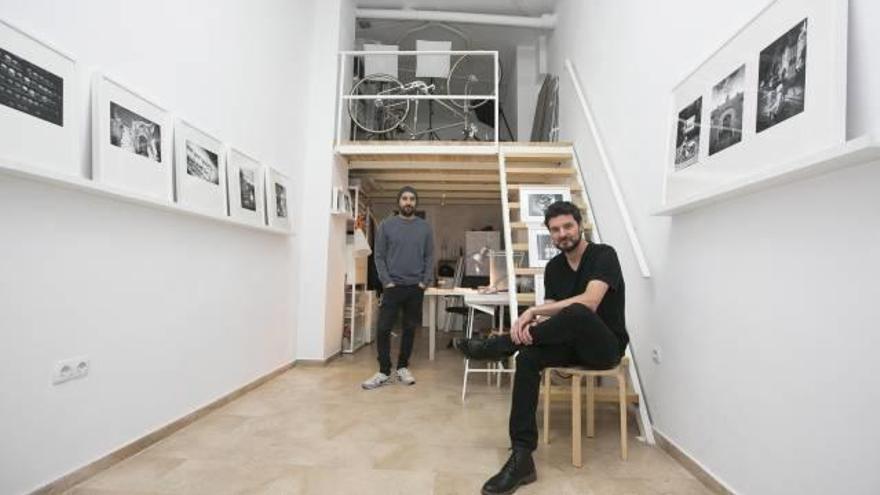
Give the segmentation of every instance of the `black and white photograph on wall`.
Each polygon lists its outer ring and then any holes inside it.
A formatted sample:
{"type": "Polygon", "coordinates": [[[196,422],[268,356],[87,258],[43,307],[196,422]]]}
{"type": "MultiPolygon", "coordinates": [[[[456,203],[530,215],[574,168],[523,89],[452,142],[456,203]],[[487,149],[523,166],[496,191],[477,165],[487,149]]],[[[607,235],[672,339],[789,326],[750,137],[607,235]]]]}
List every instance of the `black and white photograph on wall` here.
{"type": "Polygon", "coordinates": [[[553,243],[550,235],[545,228],[534,228],[529,230],[528,234],[529,240],[529,267],[542,267],[546,266],[547,262],[560,252],[553,243]]]}
{"type": "Polygon", "coordinates": [[[161,163],[161,126],[111,101],[110,106],[110,144],[157,162],[161,163]]]}
{"type": "Polygon", "coordinates": [[[804,111],[805,103],[806,64],[807,46],[807,19],[804,19],[790,30],[760,52],[756,132],[761,132],[804,111]]]}
{"type": "Polygon", "coordinates": [[[563,193],[537,193],[529,196],[529,200],[528,207],[530,216],[538,216],[543,217],[545,211],[549,205],[555,202],[564,200],[563,193]]]}
{"type": "Polygon", "coordinates": [[[0,104],[22,112],[56,125],[63,127],[63,109],[64,79],[0,47],[0,104]]]}
{"type": "Polygon", "coordinates": [[[566,185],[544,184],[521,184],[519,194],[520,203],[522,207],[520,210],[520,221],[530,223],[544,223],[544,211],[553,203],[559,201],[571,201],[571,191],[570,187],[566,185]]]}
{"type": "Polygon", "coordinates": [[[217,154],[187,139],[186,144],[186,158],[187,166],[186,170],[188,175],[199,178],[207,182],[219,185],[219,158],[217,154]]]}
{"type": "Polygon", "coordinates": [[[711,129],[710,137],[709,154],[712,155],[740,142],[742,138],[742,126],[744,95],[744,86],[745,66],[744,64],[712,88],[712,96],[711,129]]]}
{"type": "Polygon", "coordinates": [[[240,195],[241,207],[248,210],[256,211],[255,171],[253,170],[241,168],[239,172],[240,195]]]}
{"type": "Polygon", "coordinates": [[[676,150],[675,161],[675,171],[682,170],[696,163],[699,155],[699,146],[701,125],[702,97],[700,97],[679,112],[677,120],[676,150]]]}
{"type": "Polygon", "coordinates": [[[286,188],[282,184],[276,183],[274,185],[275,190],[276,210],[276,216],[280,218],[287,218],[288,214],[287,211],[287,207],[286,188]]]}

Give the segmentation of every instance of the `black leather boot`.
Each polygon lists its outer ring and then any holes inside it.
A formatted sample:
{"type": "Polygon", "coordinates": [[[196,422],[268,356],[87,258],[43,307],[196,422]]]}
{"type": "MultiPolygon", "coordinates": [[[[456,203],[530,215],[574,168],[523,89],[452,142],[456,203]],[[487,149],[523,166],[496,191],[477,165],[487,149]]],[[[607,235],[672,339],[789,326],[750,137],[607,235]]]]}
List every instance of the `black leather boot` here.
{"type": "Polygon", "coordinates": [[[518,349],[511,339],[509,335],[502,335],[490,337],[486,339],[471,339],[463,338],[455,339],[454,343],[455,347],[463,353],[469,359],[499,361],[507,358],[515,353],[518,349]]]}
{"type": "Polygon", "coordinates": [[[531,483],[537,480],[537,475],[534,463],[531,454],[529,450],[514,448],[509,459],[498,473],[487,481],[483,486],[481,493],[484,495],[508,495],[514,493],[520,486],[531,483]]]}

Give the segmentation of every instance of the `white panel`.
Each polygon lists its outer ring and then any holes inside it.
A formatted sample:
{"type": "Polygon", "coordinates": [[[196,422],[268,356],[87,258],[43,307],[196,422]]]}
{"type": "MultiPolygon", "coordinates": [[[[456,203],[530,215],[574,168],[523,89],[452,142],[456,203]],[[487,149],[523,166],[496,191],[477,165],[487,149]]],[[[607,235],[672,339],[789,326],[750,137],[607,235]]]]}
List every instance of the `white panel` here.
{"type": "MultiPolygon", "coordinates": [[[[450,65],[450,55],[416,55],[416,77],[433,77],[444,78],[448,76],[450,65]]],[[[451,50],[452,45],[451,41],[438,41],[416,40],[416,50],[421,51],[434,51],[451,50]]]]}
{"type": "MultiPolygon", "coordinates": [[[[387,74],[399,79],[398,64],[399,60],[397,55],[364,55],[364,73],[365,77],[375,74],[387,74]]],[[[398,45],[368,44],[364,44],[364,51],[398,51],[398,45]]]]}

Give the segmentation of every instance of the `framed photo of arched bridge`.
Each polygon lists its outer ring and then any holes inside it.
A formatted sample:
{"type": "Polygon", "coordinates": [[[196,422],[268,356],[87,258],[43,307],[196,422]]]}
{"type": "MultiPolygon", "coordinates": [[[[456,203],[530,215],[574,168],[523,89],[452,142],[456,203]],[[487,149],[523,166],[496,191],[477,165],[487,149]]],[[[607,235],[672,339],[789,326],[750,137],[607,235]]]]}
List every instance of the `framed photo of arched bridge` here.
{"type": "Polygon", "coordinates": [[[727,193],[732,188],[782,173],[799,160],[841,146],[846,140],[847,0],[775,0],[769,4],[672,89],[663,199],[665,208],[706,202],[709,198],[727,193]]]}

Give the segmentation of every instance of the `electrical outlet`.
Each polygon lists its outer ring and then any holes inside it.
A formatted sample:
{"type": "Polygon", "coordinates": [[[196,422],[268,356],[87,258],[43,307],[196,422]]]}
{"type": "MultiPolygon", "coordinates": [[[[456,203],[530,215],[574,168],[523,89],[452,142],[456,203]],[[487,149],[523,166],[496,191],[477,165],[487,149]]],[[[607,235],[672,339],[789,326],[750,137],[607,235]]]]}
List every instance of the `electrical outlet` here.
{"type": "Polygon", "coordinates": [[[652,351],[652,359],[656,364],[660,364],[662,361],[662,353],[660,347],[655,347],[652,351]]]}
{"type": "Polygon", "coordinates": [[[84,357],[71,358],[60,361],[55,364],[52,375],[52,383],[56,385],[75,379],[87,376],[90,370],[90,361],[88,357],[84,357]]]}

